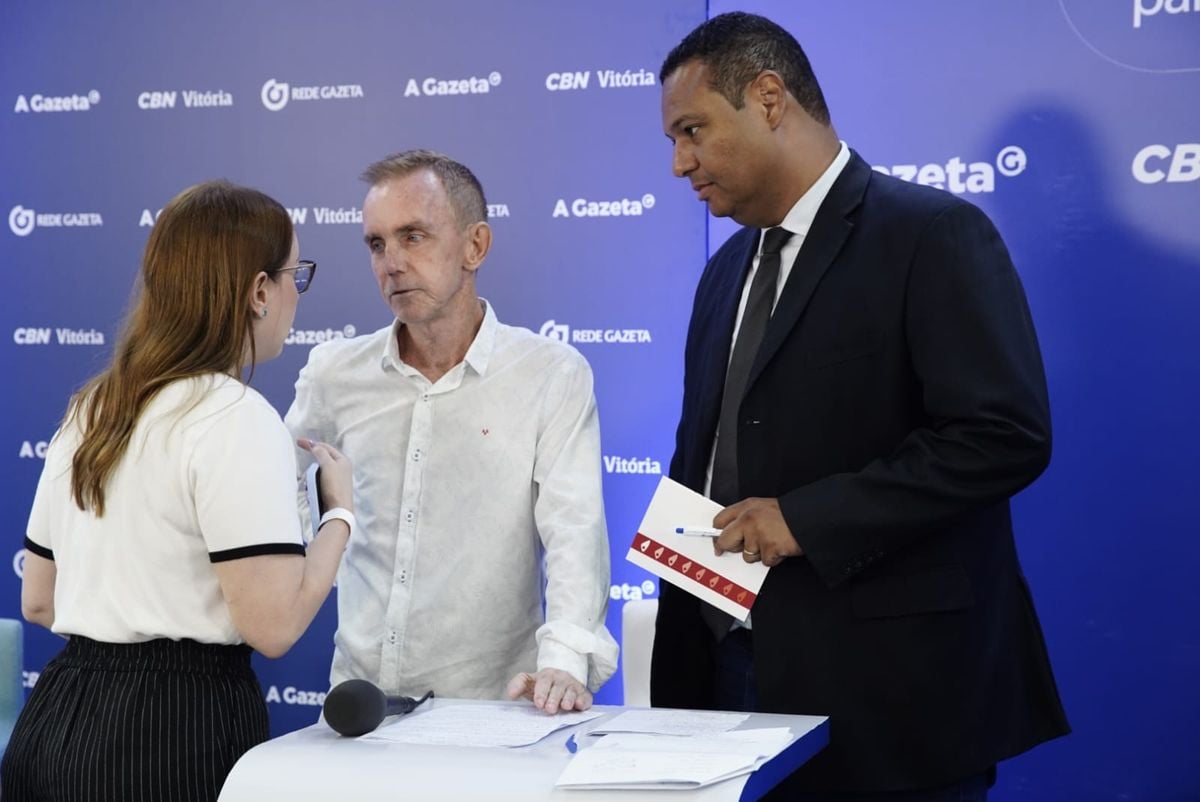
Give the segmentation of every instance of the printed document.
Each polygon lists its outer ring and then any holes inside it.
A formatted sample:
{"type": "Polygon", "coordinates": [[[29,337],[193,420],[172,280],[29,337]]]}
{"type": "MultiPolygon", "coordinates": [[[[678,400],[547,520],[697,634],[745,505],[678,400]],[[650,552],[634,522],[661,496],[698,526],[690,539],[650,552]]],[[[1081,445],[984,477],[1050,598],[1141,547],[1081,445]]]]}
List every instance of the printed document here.
{"type": "Polygon", "coordinates": [[[678,534],[676,529],[711,527],[713,518],[723,507],[665,476],[660,481],[626,557],[628,561],[687,591],[744,622],[747,618],[769,569],[759,563],[748,564],[739,553],[726,553],[718,557],[714,555],[711,538],[678,534]]]}

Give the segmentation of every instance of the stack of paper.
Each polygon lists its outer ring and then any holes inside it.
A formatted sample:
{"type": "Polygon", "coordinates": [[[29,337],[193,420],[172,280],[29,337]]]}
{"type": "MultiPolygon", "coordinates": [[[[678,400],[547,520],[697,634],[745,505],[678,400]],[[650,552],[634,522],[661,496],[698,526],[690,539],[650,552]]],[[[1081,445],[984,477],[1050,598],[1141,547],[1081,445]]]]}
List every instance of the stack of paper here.
{"type": "Polygon", "coordinates": [[[792,739],[789,728],[766,728],[703,735],[677,736],[634,733],[609,735],[595,741],[575,754],[555,785],[567,789],[617,789],[666,790],[696,788],[750,773],[788,746],[792,739]]]}
{"type": "Polygon", "coordinates": [[[490,747],[519,747],[535,743],[554,731],[582,723],[602,715],[596,711],[566,713],[550,716],[529,706],[513,707],[507,706],[462,704],[435,708],[410,714],[363,737],[364,739],[413,744],[490,747]]]}
{"type": "Polygon", "coordinates": [[[615,733],[643,733],[648,734],[698,736],[728,732],[748,720],[749,714],[732,712],[683,710],[664,708],[643,710],[627,710],[591,730],[589,735],[601,735],[615,733]]]}

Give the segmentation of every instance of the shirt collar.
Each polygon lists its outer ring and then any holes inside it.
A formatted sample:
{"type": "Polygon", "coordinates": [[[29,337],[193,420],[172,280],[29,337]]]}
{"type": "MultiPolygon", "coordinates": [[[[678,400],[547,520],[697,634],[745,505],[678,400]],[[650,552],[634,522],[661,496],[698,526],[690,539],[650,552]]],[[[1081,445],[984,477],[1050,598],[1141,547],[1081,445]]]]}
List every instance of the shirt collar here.
{"type": "MultiPolygon", "coordinates": [[[[462,361],[480,375],[484,375],[494,350],[497,333],[500,324],[491,305],[486,299],[479,298],[484,308],[484,317],[480,327],[462,361]]],[[[402,324],[398,319],[389,329],[380,360],[381,367],[386,371],[390,366],[403,373],[411,370],[400,357],[398,351],[398,333],[402,324]]]]}
{"type": "Polygon", "coordinates": [[[490,303],[481,297],[480,301],[484,308],[484,318],[481,325],[464,358],[464,362],[480,375],[485,375],[494,348],[499,324],[498,320],[490,303]]]}
{"type": "MultiPolygon", "coordinates": [[[[802,238],[807,235],[822,203],[849,160],[850,152],[846,144],[840,141],[839,150],[835,158],[813,185],[801,196],[789,211],[779,226],[802,238]]],[[[761,251],[763,237],[760,237],[759,251],[761,251]]]]}

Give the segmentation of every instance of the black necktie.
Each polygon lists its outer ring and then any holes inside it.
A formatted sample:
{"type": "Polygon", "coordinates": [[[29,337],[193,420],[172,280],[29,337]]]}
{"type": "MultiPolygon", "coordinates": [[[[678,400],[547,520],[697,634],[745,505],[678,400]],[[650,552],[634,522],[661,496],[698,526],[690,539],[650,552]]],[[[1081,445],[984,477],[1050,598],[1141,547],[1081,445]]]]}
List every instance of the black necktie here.
{"type": "MultiPolygon", "coordinates": [[[[741,500],[737,460],[737,426],[739,409],[749,375],[772,313],[781,262],[781,250],[793,234],[777,226],[765,232],[762,252],[749,294],[728,367],[721,405],[709,497],[726,507],[741,500]]],[[[701,607],[702,617],[718,642],[728,633],[733,620],[731,616],[705,602],[701,607]]]]}
{"type": "Polygon", "coordinates": [[[765,232],[762,253],[750,290],[727,372],[721,404],[710,492],[710,498],[726,507],[741,500],[739,485],[737,457],[737,430],[739,408],[746,389],[746,383],[769,322],[774,304],[781,261],[781,250],[793,234],[777,226],[765,232]]]}

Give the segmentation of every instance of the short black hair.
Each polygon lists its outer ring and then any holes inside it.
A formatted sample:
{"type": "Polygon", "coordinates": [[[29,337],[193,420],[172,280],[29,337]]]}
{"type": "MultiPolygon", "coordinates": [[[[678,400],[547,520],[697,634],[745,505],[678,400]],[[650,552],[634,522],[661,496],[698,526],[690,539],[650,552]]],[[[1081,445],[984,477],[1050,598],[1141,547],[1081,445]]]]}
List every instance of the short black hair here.
{"type": "Polygon", "coordinates": [[[690,32],[668,55],[662,65],[659,76],[660,84],[688,61],[698,60],[709,69],[711,87],[723,96],[738,110],[743,107],[743,94],[747,85],[764,70],[773,70],[780,75],[787,89],[814,120],[828,126],[830,114],[822,91],[806,55],[797,40],[782,27],[762,16],[741,12],[729,12],[709,19],[690,32]]]}
{"type": "Polygon", "coordinates": [[[419,170],[426,169],[432,172],[439,180],[450,201],[460,226],[464,229],[474,223],[487,221],[487,203],[480,180],[466,166],[441,153],[424,149],[413,149],[390,155],[368,166],[360,178],[373,187],[395,178],[402,178],[419,170]]]}

